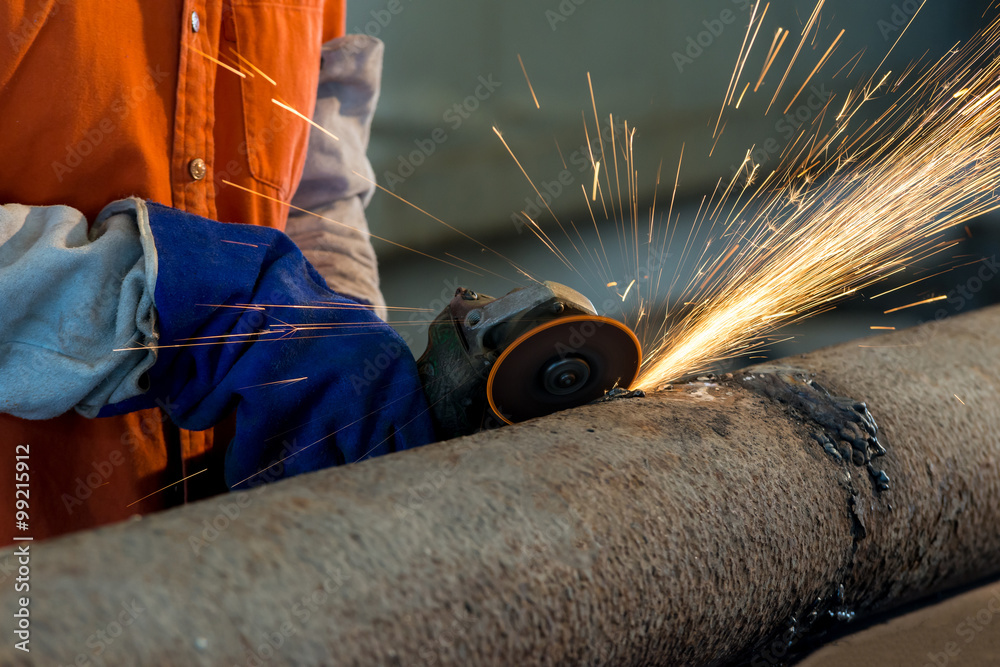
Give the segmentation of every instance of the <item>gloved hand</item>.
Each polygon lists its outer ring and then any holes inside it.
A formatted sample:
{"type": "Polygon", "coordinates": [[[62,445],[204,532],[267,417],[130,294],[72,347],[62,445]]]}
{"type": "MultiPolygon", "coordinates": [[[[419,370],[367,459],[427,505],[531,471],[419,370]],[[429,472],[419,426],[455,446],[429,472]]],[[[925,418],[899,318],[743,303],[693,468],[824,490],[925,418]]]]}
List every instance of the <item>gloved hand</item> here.
{"type": "Polygon", "coordinates": [[[147,373],[149,389],[143,394],[103,408],[99,417],[160,405],[183,428],[199,430],[211,427],[236,407],[236,435],[225,456],[225,480],[230,487],[280,461],[268,479],[288,476],[433,442],[433,428],[412,355],[397,334],[363,305],[332,292],[285,234],[268,228],[215,222],[156,204],[147,204],[149,230],[156,247],[157,267],[154,301],[158,317],[158,357],[147,373]]]}

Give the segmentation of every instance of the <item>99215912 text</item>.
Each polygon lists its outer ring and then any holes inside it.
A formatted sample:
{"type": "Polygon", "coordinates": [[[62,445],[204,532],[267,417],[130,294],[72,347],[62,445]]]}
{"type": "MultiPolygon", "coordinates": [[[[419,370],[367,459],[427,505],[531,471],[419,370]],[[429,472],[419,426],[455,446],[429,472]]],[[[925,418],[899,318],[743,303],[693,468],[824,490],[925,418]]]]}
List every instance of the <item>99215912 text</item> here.
{"type": "MultiPolygon", "coordinates": [[[[17,561],[17,569],[14,585],[15,592],[22,594],[17,600],[17,609],[13,615],[14,623],[15,649],[30,652],[30,613],[29,609],[30,599],[30,544],[20,544],[13,554],[17,561]]],[[[30,447],[27,443],[15,446],[15,496],[14,513],[15,541],[29,541],[33,539],[25,533],[29,530],[30,474],[30,447]]]]}

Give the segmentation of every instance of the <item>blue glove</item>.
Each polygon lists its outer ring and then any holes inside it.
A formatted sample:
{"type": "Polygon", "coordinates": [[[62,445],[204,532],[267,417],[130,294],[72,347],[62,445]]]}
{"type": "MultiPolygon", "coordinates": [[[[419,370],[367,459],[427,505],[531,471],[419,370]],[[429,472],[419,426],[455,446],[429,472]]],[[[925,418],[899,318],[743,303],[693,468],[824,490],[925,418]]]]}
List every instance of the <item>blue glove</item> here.
{"type": "Polygon", "coordinates": [[[236,434],[225,456],[225,480],[230,487],[270,467],[267,478],[285,477],[422,445],[436,440],[414,360],[398,335],[363,305],[333,292],[286,235],[275,230],[247,225],[219,223],[150,202],[147,212],[157,254],[158,269],[154,297],[160,336],[158,358],[148,373],[149,391],[101,410],[101,417],[159,405],[183,428],[197,431],[211,427],[236,408],[236,434]]]}

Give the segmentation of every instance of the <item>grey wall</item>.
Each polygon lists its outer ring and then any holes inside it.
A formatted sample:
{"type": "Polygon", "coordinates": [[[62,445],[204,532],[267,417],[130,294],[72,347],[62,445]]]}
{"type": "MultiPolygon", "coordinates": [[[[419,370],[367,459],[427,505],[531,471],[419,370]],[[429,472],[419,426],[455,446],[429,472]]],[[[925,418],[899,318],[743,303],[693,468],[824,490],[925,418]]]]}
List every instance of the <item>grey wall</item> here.
{"type": "MultiPolygon", "coordinates": [[[[763,114],[815,1],[772,0],[766,23],[746,67],[756,81],[776,25],[793,31],[758,95],[748,95],[739,111],[728,113],[728,124],[711,158],[712,130],[750,18],[745,0],[614,2],[610,0],[562,0],[487,2],[436,0],[350,0],[348,29],[375,35],[387,43],[383,93],[373,132],[371,155],[380,183],[519,263],[540,278],[565,282],[600,303],[609,297],[602,280],[582,262],[578,272],[568,270],[526,230],[513,224],[510,217],[536,196],[491,129],[496,124],[538,185],[565,180],[551,207],[564,223],[591,224],[579,185],[592,183],[590,172],[579,168],[584,141],[581,112],[593,136],[594,126],[586,75],[592,74],[600,117],[611,113],[638,128],[635,143],[638,195],[645,207],[652,198],[658,164],[664,164],[659,207],[669,193],[682,143],[686,145],[678,197],[683,237],[703,195],[710,194],[719,178],[728,178],[752,145],[765,170],[779,162],[764,147],[783,147],[800,121],[780,113],[840,29],[847,29],[835,56],[814,78],[815,84],[840,98],[880,64],[918,0],[826,0],[819,38],[804,51],[784,88],[776,110],[763,114]],[[516,56],[521,54],[542,108],[536,110],[516,56]],[[850,76],[840,66],[858,52],[864,52],[850,76]],[[556,148],[557,141],[569,165],[566,174],[556,148]],[[481,79],[494,82],[488,92],[481,79]]],[[[378,244],[385,294],[390,305],[440,310],[458,284],[499,296],[524,281],[508,263],[388,195],[379,192],[368,211],[374,233],[447,259],[447,252],[486,268],[478,275],[378,244]]],[[[915,58],[941,54],[984,24],[985,3],[929,0],[888,60],[888,67],[899,73],[915,58]]],[[[868,303],[863,297],[849,301],[828,316],[808,321],[789,332],[798,336],[773,352],[787,354],[870,333],[869,324],[906,326],[929,316],[919,308],[883,318],[883,301],[868,303]]],[[[973,238],[953,252],[988,256],[997,252],[996,224],[972,224],[973,238]]],[[[426,313],[393,315],[415,352],[424,349],[426,313]]],[[[899,294],[902,299],[946,292],[966,279],[958,271],[899,294]]],[[[990,283],[965,309],[997,300],[997,287],[990,283]]],[[[542,215],[540,222],[572,254],[550,216],[542,215]]],[[[628,272],[619,252],[610,252],[611,274],[628,272]]],[[[791,111],[810,118],[808,90],[791,111]]],[[[914,279],[905,273],[885,288],[914,279]]],[[[596,249],[597,240],[584,232],[586,245],[596,249]]]]}
{"type": "MultiPolygon", "coordinates": [[[[774,67],[761,93],[747,98],[740,112],[733,114],[711,160],[711,128],[735,64],[749,16],[749,0],[693,0],[658,2],[613,2],[609,0],[562,0],[486,2],[446,0],[350,0],[348,29],[378,35],[386,44],[384,89],[375,127],[371,155],[382,184],[472,234],[503,235],[510,231],[510,217],[533,192],[490,128],[499,127],[531,175],[540,182],[555,180],[563,169],[555,144],[557,140],[567,158],[585,143],[580,112],[592,113],[585,74],[592,73],[600,115],[612,113],[638,128],[636,148],[641,196],[652,195],[658,162],[675,166],[682,142],[686,143],[681,195],[699,196],[736,165],[751,145],[763,146],[770,137],[783,144],[790,131],[778,109],[765,118],[762,112],[784,68],[774,67]],[[516,56],[521,54],[542,107],[536,110],[516,56]],[[480,77],[500,83],[482,102],[474,94],[488,95],[480,77]],[[692,62],[677,62],[674,54],[695,55],[692,62]],[[731,12],[732,24],[720,23],[723,12],[731,12]],[[707,31],[706,23],[722,32],[717,36],[707,31]]],[[[781,98],[787,101],[841,27],[848,29],[835,57],[814,79],[829,90],[844,93],[865,70],[873,70],[899,32],[895,25],[919,0],[827,0],[816,50],[802,53],[781,98]],[[830,78],[850,55],[867,50],[853,77],[830,78]]],[[[983,10],[978,3],[929,0],[888,64],[897,70],[927,50],[938,54],[968,34],[983,10]]],[[[455,236],[384,194],[372,204],[371,216],[379,232],[399,242],[433,247],[455,236]]],[[[764,30],[780,25],[792,30],[780,60],[787,62],[795,38],[816,2],[773,0],[764,30]]],[[[557,213],[579,213],[584,206],[578,185],[590,178],[572,165],[573,193],[558,197],[553,207],[557,213]]],[[[762,31],[746,71],[759,74],[771,35],[762,31]]]]}

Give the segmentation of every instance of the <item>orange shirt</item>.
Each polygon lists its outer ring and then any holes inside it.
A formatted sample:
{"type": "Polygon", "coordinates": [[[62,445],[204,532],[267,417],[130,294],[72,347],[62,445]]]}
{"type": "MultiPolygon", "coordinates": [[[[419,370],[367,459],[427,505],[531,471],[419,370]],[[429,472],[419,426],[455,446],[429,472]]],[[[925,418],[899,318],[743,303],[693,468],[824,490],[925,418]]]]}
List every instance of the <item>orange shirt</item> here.
{"type": "MultiPolygon", "coordinates": [[[[315,102],[322,43],[344,34],[345,0],[7,0],[0,7],[0,118],[0,202],[36,205],[66,204],[82,210],[91,221],[108,202],[133,194],[214,219],[285,228],[287,207],[223,184],[226,180],[286,201],[292,197],[301,176],[310,126],[271,101],[274,97],[311,116],[315,102]],[[215,63],[213,57],[245,73],[242,77],[215,63]]],[[[50,421],[27,421],[0,414],[0,507],[14,508],[14,447],[29,444],[31,477],[29,534],[36,539],[106,523],[182,501],[186,492],[181,484],[128,507],[134,501],[199,470],[212,445],[211,432],[179,432],[157,410],[92,421],[71,413],[50,421]]],[[[13,529],[5,518],[0,544],[9,544],[13,529]]]]}

